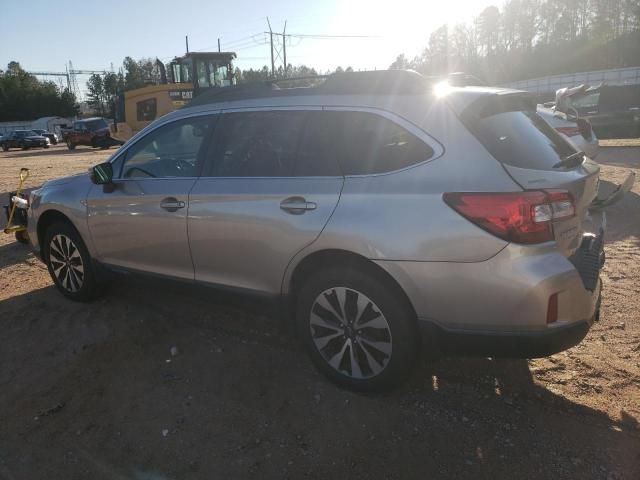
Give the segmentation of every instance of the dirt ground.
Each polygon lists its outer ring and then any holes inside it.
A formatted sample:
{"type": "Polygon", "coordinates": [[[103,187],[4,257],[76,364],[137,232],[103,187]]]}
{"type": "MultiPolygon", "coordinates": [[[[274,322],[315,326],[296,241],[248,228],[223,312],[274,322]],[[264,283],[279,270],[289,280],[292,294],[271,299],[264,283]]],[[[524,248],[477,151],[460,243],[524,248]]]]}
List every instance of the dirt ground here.
{"type": "MultiPolygon", "coordinates": [[[[341,390],[319,376],[292,339],[280,329],[278,316],[264,314],[264,306],[192,286],[120,276],[105,297],[91,304],[72,303],[56,292],[44,266],[10,236],[0,236],[0,479],[88,479],[335,478],[640,479],[640,183],[632,193],[609,211],[602,315],[582,344],[566,352],[539,360],[443,359],[431,364],[423,359],[406,385],[388,395],[365,396],[341,390]]],[[[40,151],[0,153],[0,193],[14,189],[19,167],[31,168],[30,187],[47,179],[82,171],[113,154],[84,148],[69,153],[62,146],[40,151]]],[[[599,156],[604,182],[620,181],[629,168],[640,174],[640,142],[608,143],[599,156]]]]}

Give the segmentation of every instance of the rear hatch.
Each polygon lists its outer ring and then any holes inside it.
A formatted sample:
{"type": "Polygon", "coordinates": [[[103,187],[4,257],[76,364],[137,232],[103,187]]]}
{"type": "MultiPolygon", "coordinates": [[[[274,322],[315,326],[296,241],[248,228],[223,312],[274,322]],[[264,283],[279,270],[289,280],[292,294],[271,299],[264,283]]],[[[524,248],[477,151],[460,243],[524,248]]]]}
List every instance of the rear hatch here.
{"type": "Polygon", "coordinates": [[[597,195],[599,180],[599,165],[583,155],[536,113],[536,105],[529,93],[515,92],[505,95],[503,91],[501,95],[483,95],[461,112],[461,118],[471,132],[503,167],[513,180],[525,190],[565,190],[571,194],[575,202],[575,216],[553,222],[553,235],[559,247],[566,256],[571,256],[580,245],[583,233],[583,223],[588,214],[589,207],[597,195]]]}

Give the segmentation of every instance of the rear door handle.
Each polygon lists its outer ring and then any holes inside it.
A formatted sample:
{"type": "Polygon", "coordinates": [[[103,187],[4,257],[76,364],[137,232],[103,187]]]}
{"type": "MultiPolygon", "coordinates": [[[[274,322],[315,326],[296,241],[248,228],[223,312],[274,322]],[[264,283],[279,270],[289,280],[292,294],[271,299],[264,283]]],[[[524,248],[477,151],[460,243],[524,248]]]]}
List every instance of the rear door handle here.
{"type": "Polygon", "coordinates": [[[167,197],[160,202],[160,207],[170,212],[174,212],[180,209],[185,207],[185,202],[181,201],[173,197],[167,197]]]}
{"type": "Polygon", "coordinates": [[[304,213],[310,210],[314,210],[317,208],[317,204],[313,202],[309,202],[303,197],[290,197],[284,200],[280,204],[280,208],[290,214],[299,215],[304,213]]]}

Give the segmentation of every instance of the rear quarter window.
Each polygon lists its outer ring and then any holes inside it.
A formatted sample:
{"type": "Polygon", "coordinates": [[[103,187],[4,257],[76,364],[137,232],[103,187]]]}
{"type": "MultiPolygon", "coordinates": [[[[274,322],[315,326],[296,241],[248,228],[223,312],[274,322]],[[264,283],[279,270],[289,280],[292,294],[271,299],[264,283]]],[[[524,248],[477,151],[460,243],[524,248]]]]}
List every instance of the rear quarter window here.
{"type": "Polygon", "coordinates": [[[564,158],[576,152],[575,148],[558,133],[540,116],[535,111],[523,110],[502,111],[467,122],[468,127],[474,135],[492,155],[501,163],[521,168],[543,170],[551,169],[556,164],[564,158]]]}
{"type": "Polygon", "coordinates": [[[336,158],[344,175],[361,175],[385,173],[408,167],[430,159],[434,154],[434,150],[420,139],[401,126],[382,116],[367,112],[341,111],[326,111],[326,120],[332,130],[333,146],[336,158]]]}

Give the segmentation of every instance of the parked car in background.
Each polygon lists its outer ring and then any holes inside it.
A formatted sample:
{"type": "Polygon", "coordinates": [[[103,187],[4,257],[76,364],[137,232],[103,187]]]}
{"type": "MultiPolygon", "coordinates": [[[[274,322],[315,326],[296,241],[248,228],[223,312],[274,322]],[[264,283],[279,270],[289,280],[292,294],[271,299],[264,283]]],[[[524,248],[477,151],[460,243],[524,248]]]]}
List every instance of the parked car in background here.
{"type": "Polygon", "coordinates": [[[49,139],[40,135],[33,131],[29,130],[15,130],[2,137],[0,144],[3,150],[7,151],[11,148],[20,148],[24,150],[32,148],[49,148],[49,139]]]}
{"type": "Polygon", "coordinates": [[[54,145],[57,145],[58,141],[58,137],[55,133],[40,129],[33,129],[34,132],[49,139],[50,143],[54,145]]]}
{"type": "Polygon", "coordinates": [[[581,342],[599,313],[605,223],[602,208],[631,188],[633,176],[609,199],[598,201],[599,165],[581,153],[537,114],[535,104],[527,92],[481,87],[452,87],[444,94],[428,94],[434,86],[416,72],[382,71],[330,75],[313,86],[288,88],[278,82],[243,85],[197,96],[189,106],[161,117],[89,174],[54,180],[31,192],[27,231],[35,253],[43,259],[58,290],[72,300],[88,300],[100,294],[104,269],[152,274],[273,298],[291,312],[300,340],[317,368],[333,381],[356,390],[384,390],[404,380],[415,360],[420,344],[431,353],[439,351],[526,358],[549,355],[581,342]]]}
{"type": "Polygon", "coordinates": [[[556,103],[555,110],[562,113],[573,114],[590,121],[595,132],[600,139],[615,138],[633,138],[640,137],[640,85],[632,85],[614,86],[602,85],[593,87],[581,86],[569,89],[563,89],[556,91],[556,103]]]}
{"type": "Polygon", "coordinates": [[[575,146],[577,150],[585,153],[589,158],[594,159],[598,156],[599,150],[599,141],[589,121],[583,118],[577,117],[554,110],[554,108],[542,105],[537,105],[537,113],[553,127],[557,131],[566,137],[575,146]]]}
{"type": "Polygon", "coordinates": [[[106,149],[115,145],[120,145],[123,143],[111,137],[107,121],[103,118],[99,117],[96,117],[75,121],[71,129],[63,129],[62,132],[63,141],[66,143],[69,150],[75,149],[77,145],[84,145],[96,148],[106,149]]]}

